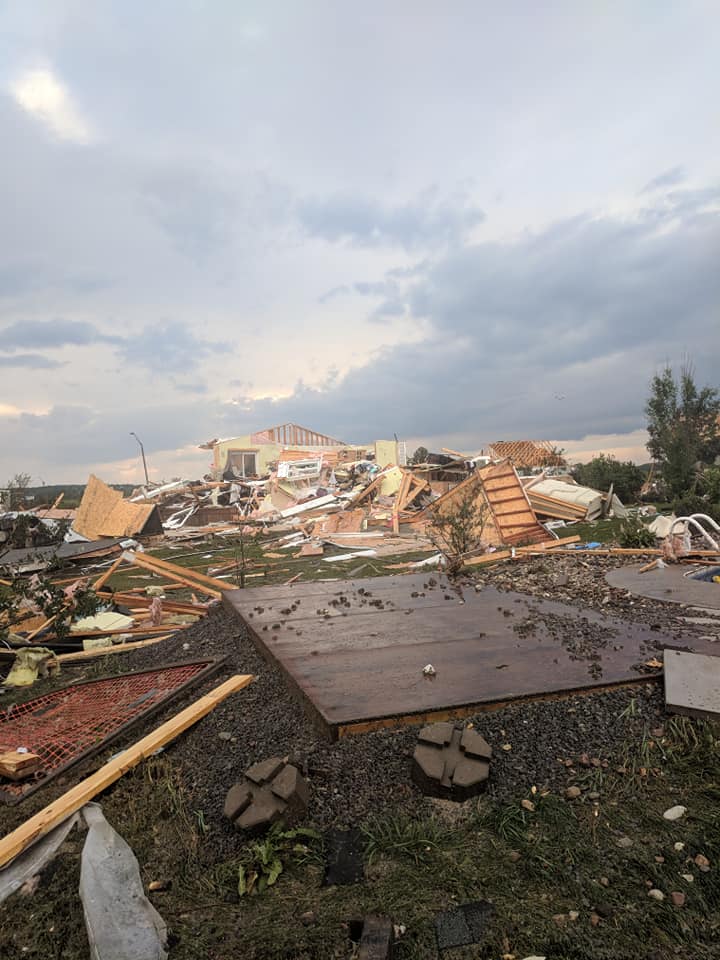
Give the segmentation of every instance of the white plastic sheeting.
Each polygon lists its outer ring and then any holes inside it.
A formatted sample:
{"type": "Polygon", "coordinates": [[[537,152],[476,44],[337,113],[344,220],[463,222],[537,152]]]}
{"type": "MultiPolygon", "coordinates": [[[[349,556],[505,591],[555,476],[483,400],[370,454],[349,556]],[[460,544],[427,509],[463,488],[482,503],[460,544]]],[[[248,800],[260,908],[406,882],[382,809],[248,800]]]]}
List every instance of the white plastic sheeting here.
{"type": "Polygon", "coordinates": [[[89,943],[91,960],[167,960],[167,928],[161,916],[146,897],[143,889],[138,863],[130,847],[105,819],[99,804],[89,803],[81,810],[89,829],[81,857],[80,896],[82,900],[89,943]]]}

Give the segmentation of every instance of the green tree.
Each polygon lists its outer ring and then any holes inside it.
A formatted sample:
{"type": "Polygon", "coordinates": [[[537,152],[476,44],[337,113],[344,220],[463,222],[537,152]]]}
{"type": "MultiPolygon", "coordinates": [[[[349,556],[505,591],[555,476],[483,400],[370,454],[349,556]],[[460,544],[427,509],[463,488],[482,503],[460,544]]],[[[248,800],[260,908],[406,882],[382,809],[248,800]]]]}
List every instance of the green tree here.
{"type": "Polygon", "coordinates": [[[650,393],[645,409],[649,436],[647,447],[652,457],[661,467],[664,481],[671,495],[680,496],[692,488],[695,478],[695,466],[698,462],[711,463],[720,452],[720,432],[718,421],[720,414],[720,398],[717,389],[709,387],[697,388],[692,364],[684,363],[677,380],[669,365],[652,379],[650,393]]]}
{"type": "Polygon", "coordinates": [[[577,464],[572,471],[572,475],[578,483],[606,492],[613,486],[614,493],[624,502],[631,502],[637,499],[646,476],[639,467],[631,461],[619,461],[611,455],[602,454],[585,464],[577,464]]]}
{"type": "Polygon", "coordinates": [[[6,488],[9,492],[9,497],[8,504],[10,509],[16,509],[22,505],[25,496],[25,492],[29,487],[31,480],[31,475],[27,473],[16,473],[7,483],[6,488]]]}

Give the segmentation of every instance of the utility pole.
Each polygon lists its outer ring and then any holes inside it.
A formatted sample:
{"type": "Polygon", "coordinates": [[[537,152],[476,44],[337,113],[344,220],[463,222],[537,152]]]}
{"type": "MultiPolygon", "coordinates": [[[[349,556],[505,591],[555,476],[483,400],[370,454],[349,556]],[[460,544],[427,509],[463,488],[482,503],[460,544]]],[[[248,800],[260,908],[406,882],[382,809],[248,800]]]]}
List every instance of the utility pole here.
{"type": "Polygon", "coordinates": [[[138,443],[140,448],[144,470],[145,480],[146,487],[149,486],[149,481],[147,465],[144,450],[144,446],[139,438],[136,433],[131,431],[130,435],[134,437],[138,443]]]}

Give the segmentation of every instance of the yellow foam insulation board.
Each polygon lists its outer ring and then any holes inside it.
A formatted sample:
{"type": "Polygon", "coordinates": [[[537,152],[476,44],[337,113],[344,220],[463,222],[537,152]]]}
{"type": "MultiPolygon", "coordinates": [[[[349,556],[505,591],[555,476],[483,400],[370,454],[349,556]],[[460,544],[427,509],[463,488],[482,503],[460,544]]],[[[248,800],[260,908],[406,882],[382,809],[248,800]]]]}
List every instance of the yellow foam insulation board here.
{"type": "Polygon", "coordinates": [[[390,496],[398,492],[403,479],[403,472],[399,467],[394,466],[385,473],[380,484],[380,493],[384,496],[390,496]]]}

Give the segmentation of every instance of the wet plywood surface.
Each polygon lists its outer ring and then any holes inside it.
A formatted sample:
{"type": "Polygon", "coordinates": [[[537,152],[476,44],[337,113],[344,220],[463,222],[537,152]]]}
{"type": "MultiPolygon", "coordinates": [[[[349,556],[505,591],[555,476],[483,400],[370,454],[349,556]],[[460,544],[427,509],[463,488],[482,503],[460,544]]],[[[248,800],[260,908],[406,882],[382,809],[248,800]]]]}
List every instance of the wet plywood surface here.
{"type": "Polygon", "coordinates": [[[461,590],[440,575],[417,575],[239,590],[226,594],[225,600],[244,620],[262,651],[280,664],[296,689],[330,729],[392,717],[444,711],[524,697],[578,690],[641,679],[654,672],[644,665],[666,646],[705,651],[708,645],[677,633],[671,636],[644,625],[626,623],[598,612],[491,588],[461,590]],[[433,678],[423,677],[423,667],[430,662],[437,672],[433,678]]]}

